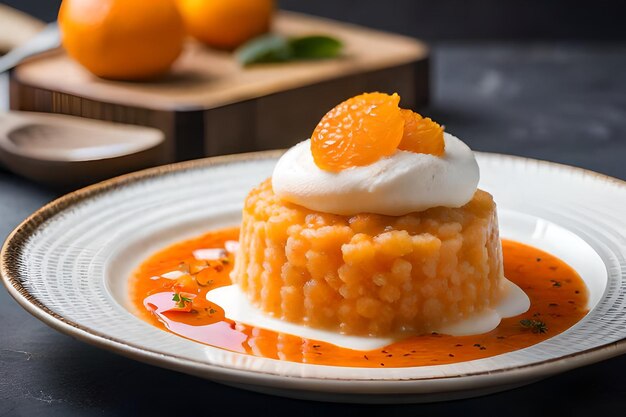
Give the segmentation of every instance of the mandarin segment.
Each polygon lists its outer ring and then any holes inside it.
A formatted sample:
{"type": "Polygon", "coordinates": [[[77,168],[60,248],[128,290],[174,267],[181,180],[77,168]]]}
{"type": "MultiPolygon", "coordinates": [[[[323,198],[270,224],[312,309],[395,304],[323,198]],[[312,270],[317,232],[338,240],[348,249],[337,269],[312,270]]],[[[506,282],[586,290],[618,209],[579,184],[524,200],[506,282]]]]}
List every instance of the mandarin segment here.
{"type": "Polygon", "coordinates": [[[424,118],[417,113],[410,110],[401,109],[401,114],[405,122],[402,140],[398,146],[398,149],[417,153],[432,154],[430,155],[440,156],[444,154],[445,147],[443,133],[443,129],[440,125],[428,118],[424,118]]]}
{"type": "Polygon", "coordinates": [[[402,138],[405,121],[398,106],[400,98],[397,94],[390,95],[382,93],[366,93],[346,100],[331,110],[324,116],[315,129],[311,137],[311,151],[316,165],[322,169],[336,172],[351,167],[368,165],[395,152],[402,138]]]}

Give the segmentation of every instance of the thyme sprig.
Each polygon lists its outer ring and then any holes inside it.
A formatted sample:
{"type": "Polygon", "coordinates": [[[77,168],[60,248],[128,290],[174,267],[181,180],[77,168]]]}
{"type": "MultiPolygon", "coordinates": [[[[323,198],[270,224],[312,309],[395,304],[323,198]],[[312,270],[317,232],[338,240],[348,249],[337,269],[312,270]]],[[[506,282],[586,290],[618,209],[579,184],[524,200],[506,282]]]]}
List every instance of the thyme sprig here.
{"type": "Polygon", "coordinates": [[[543,321],[534,319],[522,319],[521,321],[520,319],[520,324],[523,328],[528,329],[529,329],[534,333],[545,334],[548,330],[548,329],[546,325],[543,321]]]}
{"type": "Polygon", "coordinates": [[[184,296],[179,293],[175,293],[173,296],[172,301],[174,301],[178,304],[175,305],[179,308],[185,308],[187,304],[188,303],[192,303],[192,299],[184,296]]]}

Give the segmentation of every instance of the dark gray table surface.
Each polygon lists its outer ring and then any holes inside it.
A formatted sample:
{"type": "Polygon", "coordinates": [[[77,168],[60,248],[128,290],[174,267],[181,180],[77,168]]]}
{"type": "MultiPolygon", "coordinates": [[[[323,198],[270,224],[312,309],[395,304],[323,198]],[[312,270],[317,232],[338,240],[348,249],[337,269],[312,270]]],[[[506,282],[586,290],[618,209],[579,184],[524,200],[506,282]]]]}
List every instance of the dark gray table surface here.
{"type": "MultiPolygon", "coordinates": [[[[54,331],[22,310],[2,288],[0,292],[0,416],[143,415],[237,415],[247,412],[256,415],[354,415],[366,412],[390,416],[465,414],[489,416],[504,412],[509,416],[544,415],[624,415],[626,407],[626,357],[620,357],[573,371],[515,390],[480,398],[424,405],[371,406],[319,403],[286,399],[247,392],[136,362],[90,346],[54,331]]],[[[433,63],[433,103],[425,113],[444,123],[449,131],[461,137],[475,150],[514,154],[576,165],[626,180],[626,44],[479,44],[447,43],[436,45],[433,63]]],[[[4,238],[23,218],[56,196],[55,192],[37,186],[0,170],[0,238],[4,238]]]]}

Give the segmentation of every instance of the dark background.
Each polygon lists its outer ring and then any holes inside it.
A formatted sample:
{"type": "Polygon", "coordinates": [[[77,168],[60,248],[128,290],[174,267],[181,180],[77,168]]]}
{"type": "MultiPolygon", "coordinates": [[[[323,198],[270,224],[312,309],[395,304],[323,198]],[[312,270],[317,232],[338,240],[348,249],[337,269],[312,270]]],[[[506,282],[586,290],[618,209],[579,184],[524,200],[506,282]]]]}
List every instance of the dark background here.
{"type": "MultiPolygon", "coordinates": [[[[286,9],[324,16],[423,38],[427,40],[477,39],[520,40],[536,39],[605,40],[626,40],[626,25],[625,20],[626,2],[622,0],[599,0],[593,1],[561,0],[314,0],[279,0],[279,5],[286,9]]],[[[61,0],[11,0],[2,2],[48,21],[54,20],[61,0]]]]}
{"type": "MultiPolygon", "coordinates": [[[[623,1],[582,2],[558,0],[499,1],[407,0],[284,0],[279,3],[287,9],[302,11],[420,37],[433,42],[432,71],[432,103],[424,112],[445,123],[447,129],[465,140],[473,149],[526,156],[574,165],[626,179],[626,28],[623,1]]],[[[54,331],[25,312],[0,287],[0,416],[99,416],[103,415],[236,416],[406,416],[579,416],[626,415],[626,355],[562,374],[512,391],[473,399],[426,405],[369,406],[305,402],[252,393],[139,363],[87,345],[54,331]]],[[[0,170],[0,241],[29,214],[60,193],[47,189],[0,170]]],[[[47,20],[54,19],[59,1],[10,0],[6,3],[47,20]]]]}

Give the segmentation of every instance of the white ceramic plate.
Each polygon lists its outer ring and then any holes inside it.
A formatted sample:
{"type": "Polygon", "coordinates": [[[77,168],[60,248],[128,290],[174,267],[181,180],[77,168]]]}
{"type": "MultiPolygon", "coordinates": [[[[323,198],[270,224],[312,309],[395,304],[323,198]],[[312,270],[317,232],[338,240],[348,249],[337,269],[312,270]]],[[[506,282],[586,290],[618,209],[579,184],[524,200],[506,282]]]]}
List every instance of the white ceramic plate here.
{"type": "Polygon", "coordinates": [[[245,193],[269,175],[280,152],[268,152],[212,158],[157,168],[121,177],[70,194],[40,209],[13,232],[2,249],[0,271],[8,290],[26,310],[56,329],[93,344],[142,361],[248,389],[287,396],[323,400],[365,402],[419,402],[465,397],[503,390],[623,353],[626,348],[626,247],[626,183],[588,171],[539,161],[492,154],[477,154],[481,172],[481,187],[492,193],[498,203],[502,236],[528,243],[552,253],[566,261],[580,273],[590,290],[590,313],[571,329],[532,347],[489,358],[453,364],[407,368],[369,369],[300,364],[250,356],[199,344],[151,326],[134,315],[127,296],[128,276],[147,255],[176,241],[203,233],[213,228],[237,224],[245,193]]]}

